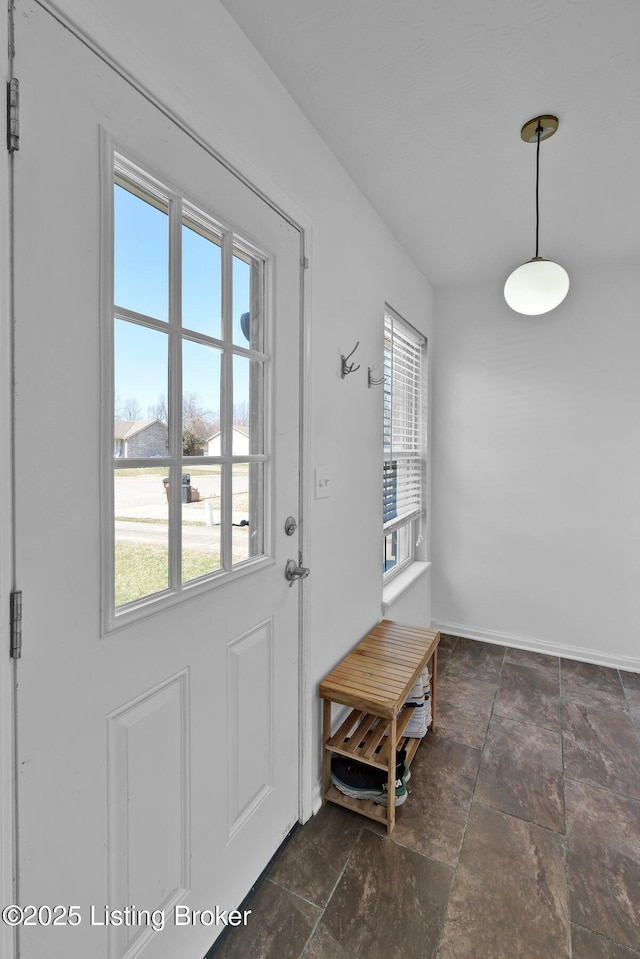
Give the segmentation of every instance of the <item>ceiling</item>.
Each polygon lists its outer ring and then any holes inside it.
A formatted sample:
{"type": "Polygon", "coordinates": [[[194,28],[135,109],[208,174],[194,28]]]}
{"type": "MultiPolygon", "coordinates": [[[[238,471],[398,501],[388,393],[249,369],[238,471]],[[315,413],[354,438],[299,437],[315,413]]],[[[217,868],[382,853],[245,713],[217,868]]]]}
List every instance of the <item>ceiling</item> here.
{"type": "Polygon", "coordinates": [[[640,2],[636,0],[270,0],[221,0],[225,6],[407,251],[436,287],[466,285],[505,275],[535,253],[535,148],[519,139],[522,123],[542,113],[556,114],[560,121],[558,133],[540,146],[540,255],[560,261],[568,270],[602,261],[640,259],[640,2]]]}

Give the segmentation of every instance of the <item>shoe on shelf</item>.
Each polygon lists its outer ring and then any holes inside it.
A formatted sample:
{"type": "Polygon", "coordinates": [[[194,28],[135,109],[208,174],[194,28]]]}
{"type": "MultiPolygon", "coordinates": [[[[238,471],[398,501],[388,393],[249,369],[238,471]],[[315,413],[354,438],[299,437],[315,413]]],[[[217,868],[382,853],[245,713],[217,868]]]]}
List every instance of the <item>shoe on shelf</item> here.
{"type": "MultiPolygon", "coordinates": [[[[406,800],[408,796],[408,792],[405,783],[402,778],[396,779],[395,788],[395,807],[402,805],[406,800]]],[[[374,798],[373,802],[388,806],[388,789],[386,781],[383,785],[382,797],[378,798],[374,798]]]]}
{"type": "MultiPolygon", "coordinates": [[[[335,755],[332,760],[331,767],[331,781],[341,793],[355,799],[369,799],[373,802],[388,806],[388,798],[387,777],[383,771],[340,755],[335,755]]],[[[407,791],[404,778],[404,762],[396,764],[395,793],[395,799],[396,805],[400,805],[406,801],[407,791]]]]}
{"type": "Polygon", "coordinates": [[[421,676],[414,685],[407,698],[404,704],[415,705],[420,705],[424,700],[424,688],[421,676]]]}
{"type": "Polygon", "coordinates": [[[426,734],[429,720],[431,718],[429,706],[428,716],[423,696],[423,704],[413,706],[413,713],[404,731],[404,735],[410,738],[421,738],[426,734]]]}
{"type": "Polygon", "coordinates": [[[410,780],[411,776],[410,767],[407,758],[406,748],[396,751],[396,776],[398,779],[400,766],[402,768],[401,777],[405,784],[410,780]]]}

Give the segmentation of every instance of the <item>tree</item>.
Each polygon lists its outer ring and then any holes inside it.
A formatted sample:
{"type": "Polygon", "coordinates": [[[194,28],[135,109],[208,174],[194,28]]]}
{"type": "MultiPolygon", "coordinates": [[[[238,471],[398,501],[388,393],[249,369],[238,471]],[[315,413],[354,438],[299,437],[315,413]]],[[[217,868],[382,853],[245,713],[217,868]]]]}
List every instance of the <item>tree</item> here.
{"type": "Polygon", "coordinates": [[[194,456],[198,455],[203,447],[204,443],[201,436],[188,429],[184,429],[182,438],[183,452],[183,456],[194,456]]]}
{"type": "Polygon", "coordinates": [[[168,414],[166,398],[164,395],[158,396],[158,402],[148,406],[148,416],[152,419],[157,419],[166,425],[168,422],[168,414]]]}
{"type": "Polygon", "coordinates": [[[123,420],[134,421],[141,419],[142,413],[139,403],[135,397],[127,399],[121,407],[123,420]]]}
{"type": "Polygon", "coordinates": [[[219,428],[219,414],[205,408],[197,393],[185,393],[183,397],[183,455],[197,455],[204,446],[206,442],[219,428]]]}
{"type": "Polygon", "coordinates": [[[245,401],[244,401],[234,405],[233,410],[233,421],[234,425],[241,425],[245,426],[249,424],[249,404],[245,401]]]}

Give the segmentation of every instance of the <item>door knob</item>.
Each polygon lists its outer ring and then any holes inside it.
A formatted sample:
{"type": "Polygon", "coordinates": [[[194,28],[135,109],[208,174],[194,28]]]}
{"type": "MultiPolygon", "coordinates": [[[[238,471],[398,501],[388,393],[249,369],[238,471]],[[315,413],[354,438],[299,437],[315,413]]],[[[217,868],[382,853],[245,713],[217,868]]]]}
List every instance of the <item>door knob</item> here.
{"type": "Polygon", "coordinates": [[[292,587],[294,582],[299,579],[303,579],[308,577],[310,573],[310,569],[296,564],[295,560],[291,559],[288,559],[285,568],[285,578],[289,583],[290,587],[292,587]]]}

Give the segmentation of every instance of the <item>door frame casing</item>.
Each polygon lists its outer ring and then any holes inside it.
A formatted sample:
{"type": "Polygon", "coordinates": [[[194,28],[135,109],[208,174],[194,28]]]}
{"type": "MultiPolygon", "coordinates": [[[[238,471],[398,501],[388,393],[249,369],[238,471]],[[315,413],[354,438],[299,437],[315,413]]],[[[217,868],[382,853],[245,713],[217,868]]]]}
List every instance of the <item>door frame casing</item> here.
{"type": "MultiPolygon", "coordinates": [[[[5,905],[14,902],[15,824],[14,735],[14,679],[15,661],[10,658],[9,597],[14,584],[13,513],[13,362],[12,268],[11,239],[12,202],[11,171],[13,160],[6,147],[6,134],[0,157],[0,611],[0,749],[0,901],[5,905]]],[[[0,952],[9,959],[16,955],[16,931],[0,921],[0,952]]],[[[9,50],[9,31],[13,13],[11,8],[0,20],[0,49],[9,50]]],[[[11,51],[4,59],[3,78],[5,87],[12,73],[11,51]]]]}

